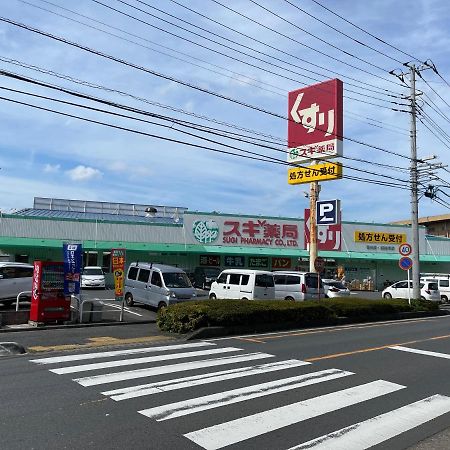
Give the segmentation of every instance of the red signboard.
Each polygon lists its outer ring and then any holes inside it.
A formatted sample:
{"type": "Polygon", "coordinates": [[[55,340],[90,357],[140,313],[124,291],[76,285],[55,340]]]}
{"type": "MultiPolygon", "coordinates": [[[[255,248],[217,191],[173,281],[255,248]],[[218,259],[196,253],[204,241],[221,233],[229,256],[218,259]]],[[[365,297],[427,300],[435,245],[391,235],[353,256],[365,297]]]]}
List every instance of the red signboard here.
{"type": "MultiPolygon", "coordinates": [[[[341,251],[341,223],[333,225],[317,225],[317,246],[318,250],[329,251],[341,251]]],[[[305,209],[305,224],[304,228],[305,236],[305,244],[304,248],[307,249],[310,241],[310,209],[305,209]]]]}
{"type": "Polygon", "coordinates": [[[342,155],[343,115],[343,82],[337,79],[332,80],[289,92],[288,99],[288,145],[289,149],[288,156],[288,162],[296,163],[319,159],[331,158],[342,155]]]}

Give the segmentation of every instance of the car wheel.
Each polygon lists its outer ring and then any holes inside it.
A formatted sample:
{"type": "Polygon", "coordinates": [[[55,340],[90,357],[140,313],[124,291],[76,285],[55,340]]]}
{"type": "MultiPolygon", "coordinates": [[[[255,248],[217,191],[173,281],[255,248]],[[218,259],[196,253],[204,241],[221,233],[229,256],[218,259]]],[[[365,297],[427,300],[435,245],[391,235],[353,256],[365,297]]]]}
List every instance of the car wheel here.
{"type": "Polygon", "coordinates": [[[448,297],[444,295],[443,296],[442,294],[441,299],[443,303],[447,303],[448,301],[448,297]]]}
{"type": "Polygon", "coordinates": [[[217,300],[217,298],[215,294],[213,293],[209,295],[209,299],[212,300],[217,300]]]}
{"type": "Polygon", "coordinates": [[[161,301],[158,305],[157,309],[158,311],[166,308],[167,306],[167,304],[165,302],[161,301]]]}
{"type": "Polygon", "coordinates": [[[128,307],[129,306],[133,306],[134,302],[132,294],[128,293],[127,293],[125,297],[125,301],[128,307]]]}
{"type": "Polygon", "coordinates": [[[420,299],[421,300],[425,301],[426,300],[425,297],[421,296],[420,299]]]}
{"type": "Polygon", "coordinates": [[[295,302],[295,299],[292,297],[289,296],[285,298],[286,301],[295,302]]]}
{"type": "Polygon", "coordinates": [[[392,299],[392,295],[390,293],[386,293],[382,296],[386,299],[392,299]]]}

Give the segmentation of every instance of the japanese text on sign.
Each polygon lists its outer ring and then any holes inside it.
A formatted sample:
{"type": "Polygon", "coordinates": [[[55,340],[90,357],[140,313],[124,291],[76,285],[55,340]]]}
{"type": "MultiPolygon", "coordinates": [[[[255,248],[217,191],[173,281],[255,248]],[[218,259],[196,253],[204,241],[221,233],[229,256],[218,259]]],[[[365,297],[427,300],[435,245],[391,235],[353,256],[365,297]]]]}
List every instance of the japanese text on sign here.
{"type": "Polygon", "coordinates": [[[234,244],[287,247],[297,247],[299,234],[297,224],[285,224],[271,223],[266,220],[250,220],[243,222],[242,221],[224,221],[223,243],[234,244]]]}
{"type": "Polygon", "coordinates": [[[202,266],[220,266],[220,255],[200,255],[199,265],[202,266]]]}
{"type": "Polygon", "coordinates": [[[288,121],[288,146],[291,150],[288,154],[288,162],[300,162],[312,159],[330,158],[342,155],[343,106],[343,85],[340,80],[336,79],[289,92],[288,100],[288,113],[291,120],[288,121]]]}
{"type": "Polygon", "coordinates": [[[248,260],[248,264],[249,268],[255,269],[262,268],[267,268],[268,266],[268,257],[249,257],[248,260]]]}
{"type": "Polygon", "coordinates": [[[121,299],[124,294],[124,279],[125,261],[126,249],[112,249],[111,252],[112,270],[114,278],[115,294],[116,299],[121,299]]]}
{"type": "Polygon", "coordinates": [[[291,258],[283,257],[273,257],[272,260],[272,269],[290,269],[291,267],[291,258]]]}
{"type": "Polygon", "coordinates": [[[226,255],[224,258],[224,263],[225,267],[230,267],[243,268],[245,265],[245,257],[243,256],[232,256],[226,255]]]}
{"type": "Polygon", "coordinates": [[[354,242],[371,243],[379,243],[400,244],[406,242],[406,234],[400,233],[387,233],[383,232],[361,231],[354,231],[354,242]]]}
{"type": "MultiPolygon", "coordinates": [[[[317,225],[317,242],[318,250],[329,251],[335,250],[340,251],[341,249],[341,244],[342,228],[340,223],[333,225],[317,225]]],[[[305,226],[304,230],[305,234],[305,249],[309,249],[310,235],[310,210],[308,207],[305,211],[305,226]]]]}
{"type": "Polygon", "coordinates": [[[288,184],[296,184],[309,183],[313,181],[322,181],[338,179],[342,178],[342,165],[338,163],[324,163],[326,164],[311,165],[313,166],[294,168],[288,169],[288,184]]]}

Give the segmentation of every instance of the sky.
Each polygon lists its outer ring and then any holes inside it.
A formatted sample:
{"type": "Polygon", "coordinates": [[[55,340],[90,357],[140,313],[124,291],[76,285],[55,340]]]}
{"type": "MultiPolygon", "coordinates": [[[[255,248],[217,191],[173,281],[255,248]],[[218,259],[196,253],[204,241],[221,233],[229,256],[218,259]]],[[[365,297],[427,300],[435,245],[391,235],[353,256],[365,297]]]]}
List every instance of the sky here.
{"type": "Polygon", "coordinates": [[[418,108],[422,111],[417,119],[417,158],[437,157],[427,162],[444,166],[420,170],[419,217],[449,213],[450,136],[446,134],[450,121],[450,4],[445,0],[373,0],[369,2],[322,0],[81,0],[74,2],[60,0],[3,0],[0,15],[0,154],[0,211],[7,213],[33,206],[33,197],[44,197],[182,207],[195,211],[302,218],[309,205],[309,184],[288,185],[286,164],[288,92],[337,77],[344,85],[344,137],[342,158],[344,179],[321,182],[321,200],[341,199],[342,220],[383,223],[411,217],[409,174],[411,149],[409,101],[410,79],[405,76],[403,84],[395,74],[408,73],[408,62],[422,69],[416,83],[418,108]],[[433,200],[423,195],[430,183],[437,196],[433,200]],[[104,101],[125,106],[129,110],[120,109],[104,101]]]}

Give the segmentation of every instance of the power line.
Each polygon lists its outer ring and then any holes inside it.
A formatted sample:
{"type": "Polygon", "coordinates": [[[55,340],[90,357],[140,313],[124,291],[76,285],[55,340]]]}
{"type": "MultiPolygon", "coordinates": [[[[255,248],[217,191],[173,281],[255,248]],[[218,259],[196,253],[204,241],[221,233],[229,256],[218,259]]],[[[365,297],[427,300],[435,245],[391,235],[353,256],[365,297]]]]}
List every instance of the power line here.
{"type": "MultiPolygon", "coordinates": [[[[354,58],[366,64],[378,69],[386,74],[389,71],[369,61],[367,61],[339,47],[316,35],[310,32],[294,23],[255,1],[256,0],[248,0],[252,3],[281,20],[300,30],[334,49],[344,53],[346,55],[354,58]]],[[[359,69],[371,75],[377,76],[376,75],[363,69],[359,69]]],[[[388,82],[388,79],[383,77],[379,77],[384,80],[388,82]]]]}
{"type": "Polygon", "coordinates": [[[342,20],[346,22],[359,30],[375,39],[380,42],[390,47],[403,54],[416,61],[421,62],[420,60],[406,52],[405,52],[397,47],[380,38],[359,26],[327,7],[322,4],[316,0],[311,0],[316,4],[342,20]]]}
{"type": "MultiPolygon", "coordinates": [[[[184,121],[180,121],[172,117],[163,116],[153,113],[113,102],[77,92],[70,91],[64,88],[57,87],[33,80],[26,79],[20,76],[15,76],[13,78],[57,90],[64,93],[88,100],[98,102],[116,108],[162,120],[172,122],[170,128],[183,133],[206,141],[210,143],[218,144],[225,147],[235,149],[253,155],[264,156],[258,153],[252,152],[226,144],[195,134],[183,130],[179,130],[173,127],[174,123],[188,128],[192,128],[198,131],[204,131],[231,139],[265,148],[286,154],[286,150],[284,150],[234,137],[224,135],[214,131],[201,129],[195,124],[184,121]]],[[[169,126],[141,119],[100,109],[61,100],[50,97],[4,87],[0,87],[0,89],[48,100],[107,114],[110,114],[124,118],[141,121],[158,126],[163,126],[167,128],[169,126]]],[[[355,168],[347,165],[346,168],[353,170],[387,178],[391,178],[397,181],[402,181],[406,182],[406,180],[400,180],[396,177],[391,177],[359,168],[355,168]]],[[[278,159],[266,156],[269,159],[274,159],[278,161],[278,159]]],[[[309,169],[298,165],[294,166],[309,169]]],[[[6,74],[0,70],[0,74],[6,74]]],[[[11,76],[10,73],[5,75],[11,76]]]]}
{"type": "MultiPolygon", "coordinates": [[[[105,4],[98,0],[91,0],[91,1],[134,20],[195,45],[208,50],[212,52],[266,72],[296,83],[300,83],[300,81],[254,64],[235,57],[204,45],[157,26],[111,6],[105,4]]],[[[209,41],[250,58],[251,58],[295,75],[300,75],[316,82],[321,82],[322,80],[304,74],[300,74],[290,69],[233,48],[175,24],[130,4],[122,0],[117,1],[150,16],[195,35],[209,41]]],[[[271,58],[283,62],[283,63],[317,75],[325,78],[328,76],[299,66],[251,48],[252,51],[269,56],[271,58]]],[[[404,104],[371,96],[366,93],[362,94],[347,88],[347,91],[396,105],[405,106],[404,104]]],[[[347,98],[374,106],[392,109],[388,107],[352,97],[347,96],[347,98]]],[[[361,82],[354,78],[343,75],[339,75],[351,80],[374,87],[383,91],[382,89],[370,84],[361,82]]],[[[346,84],[359,88],[361,87],[348,82],[346,84]]],[[[389,95],[382,92],[377,92],[384,95],[389,95]]],[[[312,64],[305,60],[301,60],[309,64],[312,64]]],[[[242,46],[242,42],[236,44],[242,46]]],[[[393,96],[398,98],[398,95],[393,96]]],[[[295,59],[302,59],[297,57],[295,59]]]]}
{"type": "MultiPolygon", "coordinates": [[[[52,34],[15,21],[4,17],[0,17],[0,21],[8,23],[15,26],[35,33],[77,48],[101,57],[144,72],[182,85],[214,96],[262,113],[285,120],[291,121],[292,119],[257,106],[252,105],[241,101],[195,85],[155,71],[150,69],[113,56],[58,36],[52,34]]],[[[408,157],[399,153],[388,150],[378,146],[371,145],[353,138],[347,137],[341,137],[343,138],[352,142],[369,147],[404,158],[409,159],[408,157]]],[[[333,133],[329,133],[333,136],[340,137],[333,133]]],[[[402,112],[409,112],[407,111],[398,110],[402,112]]]]}
{"type": "MultiPolygon", "coordinates": [[[[175,0],[169,0],[177,5],[207,20],[228,30],[238,34],[259,43],[272,49],[287,55],[311,65],[319,68],[323,70],[327,70],[340,76],[344,76],[338,73],[319,65],[303,59],[298,57],[298,55],[294,55],[279,48],[262,41],[222,23],[202,13],[175,0]]],[[[323,53],[312,47],[305,45],[307,44],[299,43],[302,45],[312,50],[323,54],[323,53]]],[[[348,65],[348,63],[337,59],[329,55],[325,54],[323,55],[348,65]]],[[[359,80],[355,80],[364,85],[373,86],[359,80]]],[[[384,94],[398,98],[398,94],[384,94]]],[[[385,89],[380,88],[376,88],[385,92],[390,92],[385,89]]],[[[139,0],[138,1],[145,4],[150,7],[147,3],[139,0]]],[[[372,90],[371,90],[373,92],[377,92],[372,90]]],[[[155,9],[157,8],[151,7],[155,9]]],[[[350,67],[354,68],[353,66],[350,67]]]]}
{"type": "MultiPolygon", "coordinates": [[[[47,108],[0,96],[0,100],[2,100],[44,111],[53,113],[67,117],[69,117],[96,124],[149,137],[196,148],[208,150],[224,154],[246,158],[248,159],[284,165],[284,166],[289,165],[289,163],[266,156],[260,157],[249,155],[242,155],[220,149],[200,145],[163,136],[145,132],[92,119],[47,108]]],[[[388,187],[392,187],[405,190],[404,183],[384,182],[379,180],[367,179],[347,175],[345,178],[356,181],[359,181],[371,183],[388,187]]],[[[243,150],[238,148],[238,151],[246,152],[243,150]]],[[[57,100],[64,103],[69,103],[63,101],[57,100]]],[[[81,107],[85,107],[84,105],[80,105],[81,107]]]]}
{"type": "Polygon", "coordinates": [[[234,80],[280,96],[285,96],[284,90],[279,87],[251,77],[251,76],[232,71],[226,68],[176,50],[132,33],[117,27],[112,26],[104,22],[92,18],[55,4],[46,0],[39,0],[55,7],[69,12],[77,16],[85,18],[109,28],[139,39],[183,56],[217,68],[229,73],[222,73],[218,71],[201,65],[180,57],[175,56],[165,52],[148,46],[143,44],[107,31],[100,28],[75,19],[29,2],[25,0],[16,0],[22,3],[63,18],[111,36],[174,59],[187,63],[191,65],[234,80]],[[273,88],[269,89],[263,87],[264,85],[273,88]],[[252,81],[254,83],[250,83],[247,79],[252,81]],[[272,90],[276,88],[279,92],[272,90]]]}
{"type": "Polygon", "coordinates": [[[382,55],[383,56],[396,62],[402,64],[401,61],[373,47],[349,35],[335,27],[327,23],[326,21],[322,20],[310,13],[289,1],[290,0],[283,0],[287,3],[298,10],[299,10],[310,17],[340,34],[355,42],[356,43],[382,55]]]}

